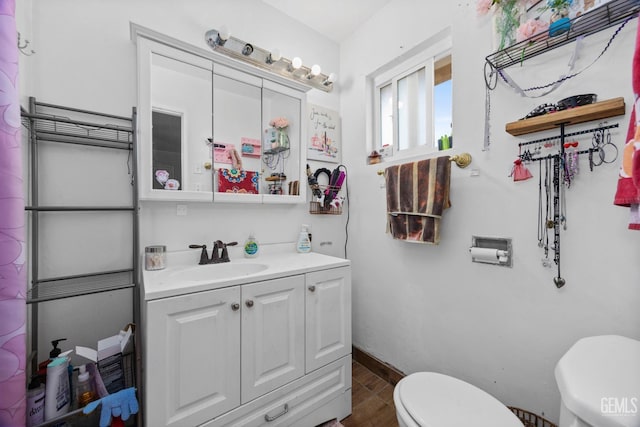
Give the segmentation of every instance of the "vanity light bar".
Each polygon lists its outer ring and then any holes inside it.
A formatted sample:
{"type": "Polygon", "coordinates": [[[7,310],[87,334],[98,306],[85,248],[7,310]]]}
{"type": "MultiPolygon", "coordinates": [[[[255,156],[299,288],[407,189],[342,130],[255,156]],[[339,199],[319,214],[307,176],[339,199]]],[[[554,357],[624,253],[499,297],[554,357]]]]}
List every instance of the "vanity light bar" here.
{"type": "Polygon", "coordinates": [[[205,40],[212,50],[241,61],[245,62],[306,85],[327,92],[331,92],[336,78],[334,72],[327,75],[320,72],[320,68],[317,64],[310,68],[302,65],[300,59],[296,57],[292,60],[280,56],[276,51],[270,52],[259,47],[230,36],[227,30],[221,29],[220,31],[213,29],[205,32],[205,40]]]}

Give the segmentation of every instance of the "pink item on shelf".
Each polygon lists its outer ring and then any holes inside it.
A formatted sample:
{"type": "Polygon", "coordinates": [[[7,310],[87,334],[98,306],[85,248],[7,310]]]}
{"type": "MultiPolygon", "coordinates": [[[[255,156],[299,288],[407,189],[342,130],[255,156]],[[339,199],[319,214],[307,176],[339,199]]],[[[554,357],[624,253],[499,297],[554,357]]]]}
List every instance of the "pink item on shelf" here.
{"type": "Polygon", "coordinates": [[[215,163],[219,163],[230,164],[232,163],[232,158],[230,154],[232,150],[236,150],[234,144],[223,143],[217,142],[213,142],[213,158],[215,163]]]}

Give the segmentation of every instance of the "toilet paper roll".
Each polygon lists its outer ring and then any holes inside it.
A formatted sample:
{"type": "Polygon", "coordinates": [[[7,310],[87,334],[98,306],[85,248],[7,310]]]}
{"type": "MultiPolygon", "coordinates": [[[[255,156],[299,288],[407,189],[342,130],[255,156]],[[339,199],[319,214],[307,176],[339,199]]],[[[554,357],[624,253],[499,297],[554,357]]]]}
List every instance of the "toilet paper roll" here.
{"type": "Polygon", "coordinates": [[[500,256],[504,254],[505,251],[503,251],[496,249],[487,248],[471,247],[470,250],[471,255],[474,260],[480,262],[487,262],[496,264],[500,263],[500,256]]]}

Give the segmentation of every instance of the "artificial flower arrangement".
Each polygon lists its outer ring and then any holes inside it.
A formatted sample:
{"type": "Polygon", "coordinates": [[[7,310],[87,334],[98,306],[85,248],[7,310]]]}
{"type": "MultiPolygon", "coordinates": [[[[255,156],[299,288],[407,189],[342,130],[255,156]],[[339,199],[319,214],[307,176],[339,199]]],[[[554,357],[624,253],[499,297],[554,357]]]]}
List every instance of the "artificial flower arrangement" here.
{"type": "Polygon", "coordinates": [[[541,38],[556,34],[549,31],[549,22],[541,18],[542,13],[548,10],[552,12],[552,22],[562,18],[566,18],[568,14],[568,8],[573,4],[573,0],[538,0],[537,2],[529,0],[477,0],[476,6],[478,15],[482,16],[486,15],[491,11],[497,14],[497,30],[500,36],[500,41],[499,50],[509,46],[515,42],[520,42],[531,38],[537,35],[541,38]],[[544,1],[545,4],[537,10],[541,13],[537,17],[526,20],[521,19],[526,15],[526,11],[531,9],[544,1]]]}
{"type": "Polygon", "coordinates": [[[277,129],[281,130],[286,128],[289,126],[289,122],[287,118],[285,117],[279,117],[272,119],[269,123],[269,125],[277,129]]]}

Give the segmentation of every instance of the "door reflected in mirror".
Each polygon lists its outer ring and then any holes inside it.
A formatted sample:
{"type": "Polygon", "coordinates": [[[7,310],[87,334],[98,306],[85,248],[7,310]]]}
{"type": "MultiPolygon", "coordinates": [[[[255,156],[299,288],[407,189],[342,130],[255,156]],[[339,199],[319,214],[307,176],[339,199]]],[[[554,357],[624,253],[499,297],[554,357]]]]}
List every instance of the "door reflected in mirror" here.
{"type": "Polygon", "coordinates": [[[152,177],[153,189],[180,190],[182,179],[182,115],[177,113],[171,113],[154,110],[152,114],[152,177]]]}

